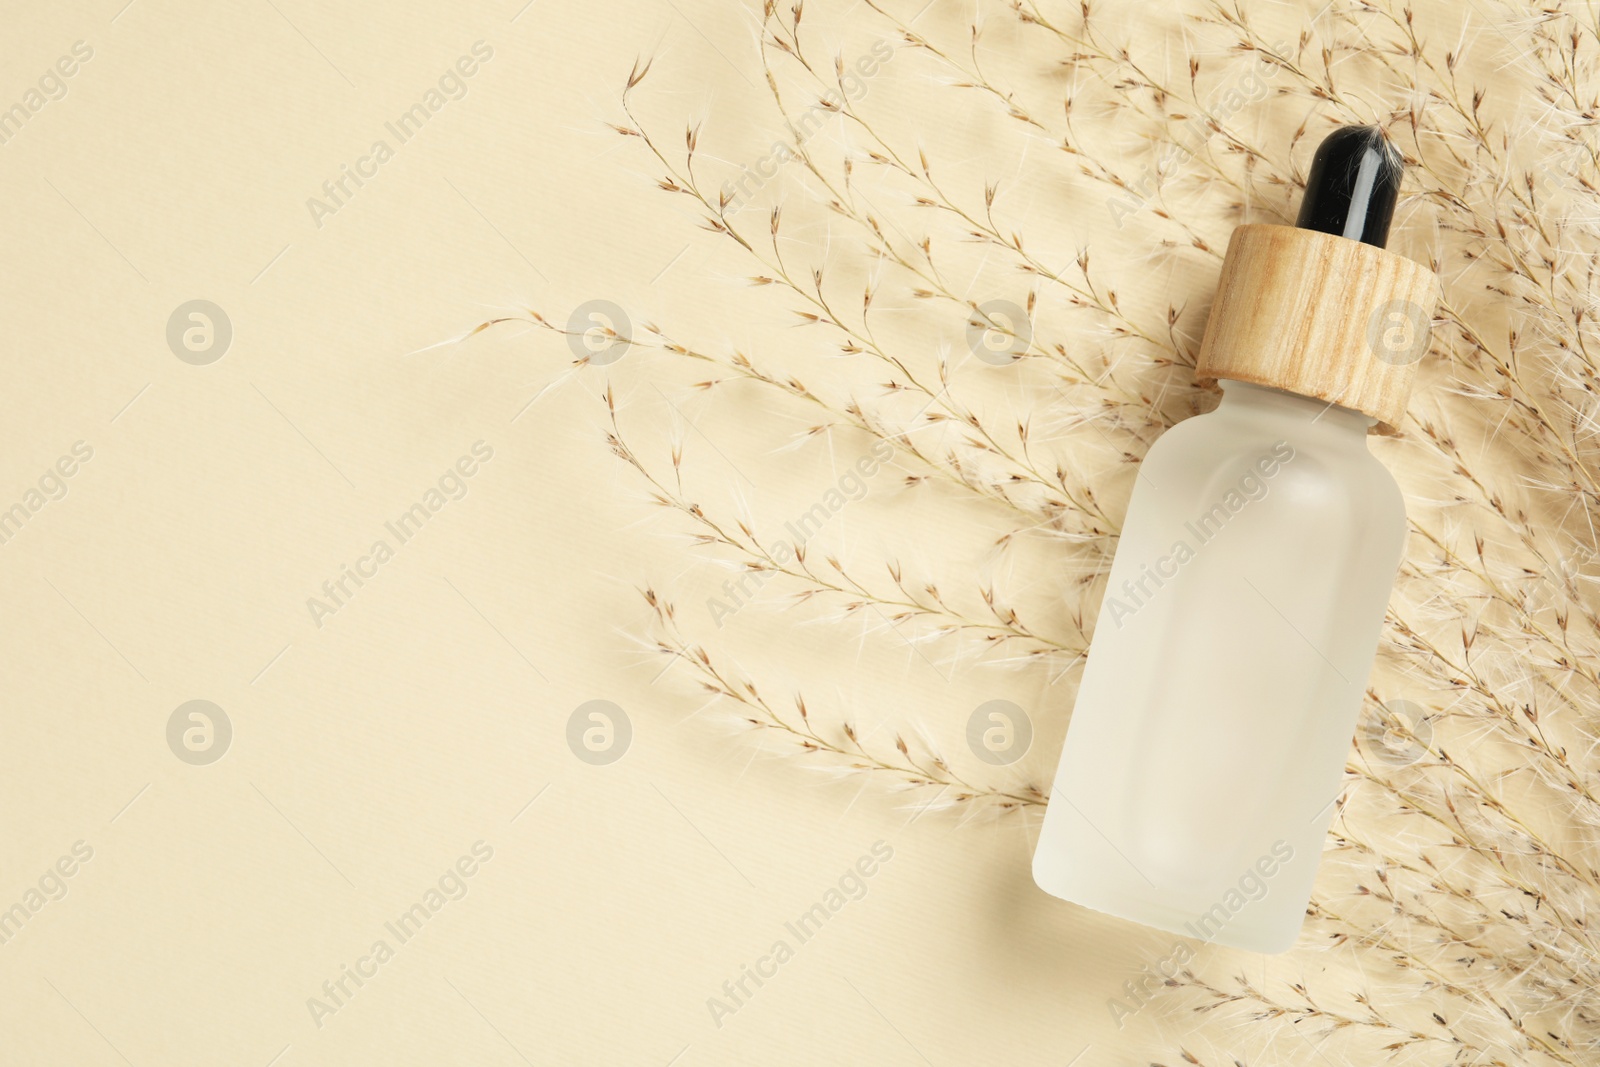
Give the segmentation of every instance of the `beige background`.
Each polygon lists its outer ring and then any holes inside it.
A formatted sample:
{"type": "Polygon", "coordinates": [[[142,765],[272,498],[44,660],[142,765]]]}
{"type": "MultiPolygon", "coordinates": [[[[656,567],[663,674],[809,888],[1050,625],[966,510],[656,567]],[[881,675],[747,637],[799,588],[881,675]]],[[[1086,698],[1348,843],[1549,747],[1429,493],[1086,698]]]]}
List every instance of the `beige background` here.
{"type": "MultiPolygon", "coordinates": [[[[641,648],[643,583],[686,581],[682,527],[652,516],[638,479],[604,449],[602,391],[613,382],[638,427],[688,441],[714,475],[721,457],[763,514],[782,519],[829,481],[826,466],[797,475],[759,426],[770,411],[701,413],[684,372],[644,353],[574,372],[562,339],[511,326],[448,346],[483,318],[531,305],[558,319],[587,299],[615,300],[636,318],[744,343],[792,344],[777,310],[743,303],[745,265],[699,238],[692,214],[663,200],[642,152],[605,129],[635,55],[659,54],[653,105],[665,116],[710,116],[749,159],[777,132],[755,105],[751,12],[711,0],[330,5],[284,0],[107,3],[8,6],[0,49],[0,104],[9,105],[79,39],[95,54],[0,152],[6,358],[0,412],[0,506],[9,506],[80,439],[94,455],[0,552],[5,725],[0,751],[0,907],[13,904],[80,839],[94,855],[0,952],[0,1062],[26,1064],[676,1063],[1121,1064],[1168,1055],[1193,1021],[1156,1004],[1118,1031],[1105,1001],[1172,939],[1046,899],[1027,877],[1032,821],[911,814],[891,798],[819,780],[717,730],[699,695],[641,648]],[[705,1003],[880,839],[895,857],[744,1009],[715,1027],[705,1003]],[[495,53],[441,112],[319,229],[305,204],[479,39],[495,53]],[[334,616],[315,626],[305,603],[481,439],[494,458],[334,616]],[[307,1002],[480,839],[494,858],[342,1008],[317,1027],[307,1002]],[[612,766],[586,766],[565,745],[567,717],[589,699],[615,700],[631,718],[633,747],[612,766]],[[187,766],[166,745],[168,716],[189,699],[214,700],[232,720],[232,747],[211,766],[187,766]],[[224,308],[234,333],[224,358],[203,367],[179,361],[164,341],[172,310],[198,297],[224,308]]],[[[1002,695],[1039,710],[1036,772],[1052,764],[1063,729],[1044,677],[969,670],[903,647],[865,647],[764,611],[738,617],[728,639],[799,677],[807,655],[855,663],[850,699],[926,713],[956,739],[968,709],[1002,695]]],[[[986,531],[874,496],[878,508],[979,567],[986,531]]],[[[881,76],[912,135],[935,139],[961,115],[917,115],[918,70],[898,57],[881,76]]],[[[1067,225],[1068,207],[1046,183],[1031,192],[1039,229],[1067,225]]],[[[1116,232],[1099,216],[1077,219],[1065,244],[1116,232]]]]}

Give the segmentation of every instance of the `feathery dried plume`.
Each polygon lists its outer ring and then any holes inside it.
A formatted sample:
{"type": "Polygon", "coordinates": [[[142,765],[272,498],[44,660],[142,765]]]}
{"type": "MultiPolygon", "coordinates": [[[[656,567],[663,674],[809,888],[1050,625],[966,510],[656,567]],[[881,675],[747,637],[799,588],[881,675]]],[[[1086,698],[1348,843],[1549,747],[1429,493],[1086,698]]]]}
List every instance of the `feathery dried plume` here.
{"type": "MultiPolygon", "coordinates": [[[[1203,948],[1167,992],[1209,1020],[1249,1021],[1272,1041],[1271,1061],[1590,1065],[1600,1056],[1600,814],[1600,460],[1600,258],[1600,17],[1578,0],[1422,6],[1391,0],[1305,2],[1282,37],[1237,0],[1183,0],[1161,32],[1132,32],[1097,6],[981,0],[969,25],[888,0],[866,0],[869,28],[898,57],[876,78],[917,85],[927,114],[977,113],[925,144],[877,106],[877,90],[846,92],[846,64],[813,60],[828,15],[764,5],[758,48],[786,177],[747,194],[706,145],[724,134],[713,121],[664,140],[635,106],[649,63],[635,63],[621,96],[626,122],[612,126],[663,172],[660,189],[693,202],[704,230],[754,288],[739,298],[787,308],[805,326],[776,353],[725,353],[649,329],[628,341],[705,374],[693,386],[709,398],[751,389],[804,423],[795,451],[851,440],[892,445],[905,491],[932,508],[999,525],[994,558],[1044,552],[1068,602],[1044,608],[1010,568],[975,575],[966,560],[931,561],[914,581],[891,546],[881,559],[819,547],[780,561],[762,522],[721,518],[722,504],[685,495],[694,459],[670,450],[671,484],[627,439],[610,396],[609,447],[693,536],[695,558],[772,578],[817,621],[881,615],[893,622],[867,636],[945,652],[1071,683],[1093,625],[1135,464],[1162,430],[1212,404],[1192,375],[1208,299],[1231,228],[1244,220],[1291,222],[1312,143],[1335,124],[1379,123],[1406,157],[1408,184],[1392,246],[1432,266],[1444,285],[1431,344],[1402,434],[1373,446],[1408,489],[1411,534],[1304,935],[1289,961],[1320,977],[1270,983],[1230,971],[1228,952],[1203,948]],[[1129,262],[1090,254],[1086,234],[1046,232],[998,144],[1086,204],[1103,204],[1129,262]],[[959,340],[937,352],[903,326],[912,318],[959,340]],[[1392,713],[1400,699],[1424,711],[1417,722],[1392,713]],[[807,114],[819,99],[825,136],[807,114]]],[[[902,733],[874,746],[844,708],[774,703],[650,590],[650,640],[708,692],[818,766],[877,781],[930,807],[1037,811],[1044,794],[984,768],[962,771],[902,733]]],[[[1235,1062],[1197,1036],[1168,1058],[1190,1064],[1235,1062]]],[[[884,542],[933,552],[913,531],[883,529],[884,542]]]]}

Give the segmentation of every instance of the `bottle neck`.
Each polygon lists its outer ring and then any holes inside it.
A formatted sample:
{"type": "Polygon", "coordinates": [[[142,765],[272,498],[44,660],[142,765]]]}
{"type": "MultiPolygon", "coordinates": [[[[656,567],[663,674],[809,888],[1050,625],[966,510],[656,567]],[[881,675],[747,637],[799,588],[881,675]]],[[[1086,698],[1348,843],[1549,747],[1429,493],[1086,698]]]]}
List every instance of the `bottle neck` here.
{"type": "Polygon", "coordinates": [[[1358,441],[1365,447],[1365,436],[1376,421],[1365,414],[1320,400],[1269,387],[1241,381],[1224,379],[1219,381],[1224,396],[1218,411],[1242,414],[1259,414],[1303,425],[1309,430],[1319,430],[1332,436],[1347,437],[1358,441]]]}

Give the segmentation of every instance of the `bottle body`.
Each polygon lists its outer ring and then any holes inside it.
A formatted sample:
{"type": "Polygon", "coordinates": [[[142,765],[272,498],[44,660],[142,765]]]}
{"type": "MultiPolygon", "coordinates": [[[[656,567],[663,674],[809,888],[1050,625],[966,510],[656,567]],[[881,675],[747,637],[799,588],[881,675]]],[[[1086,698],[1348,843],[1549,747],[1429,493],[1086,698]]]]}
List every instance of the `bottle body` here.
{"type": "Polygon", "coordinates": [[[1097,910],[1194,937],[1267,953],[1287,949],[1300,929],[1405,539],[1404,505],[1397,485],[1366,447],[1367,417],[1325,403],[1245,383],[1224,381],[1224,401],[1215,411],[1180,423],[1156,442],[1142,465],[1113,565],[1034,860],[1034,879],[1047,892],[1097,910]]]}

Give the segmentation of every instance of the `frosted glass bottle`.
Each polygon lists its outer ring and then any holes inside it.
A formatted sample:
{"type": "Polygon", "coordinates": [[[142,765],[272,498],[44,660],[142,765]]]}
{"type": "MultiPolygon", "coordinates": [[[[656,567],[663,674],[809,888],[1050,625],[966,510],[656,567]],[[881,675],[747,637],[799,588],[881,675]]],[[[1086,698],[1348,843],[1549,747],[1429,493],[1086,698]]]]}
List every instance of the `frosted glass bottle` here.
{"type": "Polygon", "coordinates": [[[1403,159],[1378,127],[1341,127],[1321,142],[1312,162],[1296,226],[1244,224],[1231,237],[1196,367],[1197,381],[1222,381],[1223,398],[1216,411],[1181,422],[1157,441],[1144,460],[1131,498],[1033,863],[1034,879],[1047,892],[1103,912],[1203,939],[1267,953],[1288,949],[1301,927],[1403,547],[1407,525],[1400,490],[1365,444],[1369,427],[1392,433],[1402,419],[1417,363],[1425,353],[1438,287],[1431,270],[1383,249],[1399,193],[1403,159]]]}
{"type": "Polygon", "coordinates": [[[1285,950],[1299,932],[1406,534],[1404,504],[1393,478],[1366,446],[1369,417],[1317,400],[1242,382],[1223,382],[1224,400],[1214,412],[1181,422],[1156,442],[1145,459],[1129,506],[1034,862],[1034,880],[1048,892],[1101,911],[1164,929],[1264,952],[1285,950]]]}

